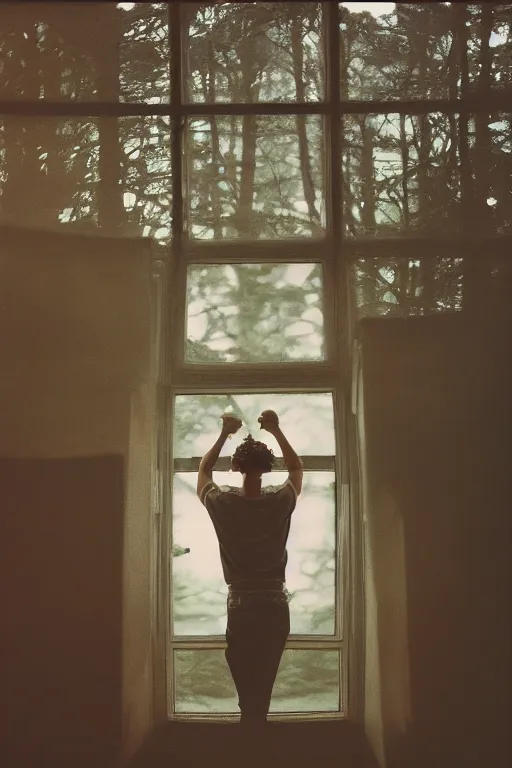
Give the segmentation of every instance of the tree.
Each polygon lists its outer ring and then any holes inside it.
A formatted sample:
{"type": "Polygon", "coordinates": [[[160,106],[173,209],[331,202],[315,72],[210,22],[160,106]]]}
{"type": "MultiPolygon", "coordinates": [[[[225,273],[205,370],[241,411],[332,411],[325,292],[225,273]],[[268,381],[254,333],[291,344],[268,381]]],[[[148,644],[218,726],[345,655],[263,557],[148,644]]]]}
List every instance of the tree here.
{"type": "MultiPolygon", "coordinates": [[[[1,134],[2,216],[50,226],[104,227],[130,234],[148,234],[167,244],[170,237],[170,128],[165,118],[43,119],[5,117],[1,134]]],[[[489,167],[484,184],[479,173],[481,210],[490,212],[491,229],[503,234],[510,229],[510,115],[503,115],[478,118],[478,136],[465,138],[455,117],[442,115],[425,118],[357,117],[346,120],[343,173],[346,235],[454,234],[462,222],[461,153],[466,147],[473,167],[489,167]]],[[[313,116],[257,118],[247,116],[191,121],[188,139],[190,226],[193,236],[211,238],[282,238],[315,236],[323,233],[325,184],[323,176],[324,141],[321,121],[313,116]]],[[[81,5],[57,14],[53,5],[42,3],[26,8],[2,10],[0,88],[5,97],[144,101],[169,99],[167,14],[163,4],[135,4],[121,8],[108,3],[93,15],[81,5]],[[102,44],[107,29],[110,45],[102,44]]],[[[469,28],[466,41],[455,18],[457,4],[398,4],[395,12],[377,18],[341,7],[342,93],[352,98],[443,97],[470,88],[507,87],[510,83],[511,7],[480,3],[467,6],[469,28]],[[467,85],[459,71],[466,59],[467,85]],[[457,42],[464,45],[464,56],[456,54],[457,42]],[[491,48],[489,30],[495,35],[491,48]]],[[[188,21],[188,87],[193,101],[317,100],[324,93],[322,15],[317,3],[259,4],[185,4],[188,21]]],[[[422,266],[421,281],[430,279],[422,266]]]]}

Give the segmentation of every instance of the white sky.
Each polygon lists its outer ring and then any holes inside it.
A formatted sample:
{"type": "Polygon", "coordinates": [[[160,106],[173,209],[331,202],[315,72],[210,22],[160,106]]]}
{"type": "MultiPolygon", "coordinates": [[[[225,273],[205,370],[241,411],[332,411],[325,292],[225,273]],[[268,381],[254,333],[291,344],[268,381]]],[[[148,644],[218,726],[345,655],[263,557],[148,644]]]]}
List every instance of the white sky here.
{"type": "MultiPolygon", "coordinates": [[[[190,548],[190,552],[173,560],[174,577],[180,585],[193,585],[196,595],[193,601],[193,608],[209,619],[206,626],[183,618],[185,623],[176,625],[177,632],[192,633],[210,632],[223,633],[225,625],[225,605],[218,602],[216,610],[211,607],[212,592],[228,593],[223,578],[218,543],[211,520],[195,493],[196,474],[181,474],[188,487],[186,490],[180,482],[174,488],[173,541],[174,545],[190,548]]],[[[294,599],[294,622],[300,621],[300,609],[310,605],[320,605],[331,599],[331,591],[320,593],[314,590],[307,574],[309,564],[315,563],[315,553],[330,545],[334,548],[335,534],[334,512],[335,508],[334,497],[315,492],[315,487],[324,488],[335,479],[332,473],[319,473],[309,478],[310,492],[300,497],[295,510],[287,547],[289,555],[287,571],[287,585],[290,590],[301,590],[301,594],[294,599]]],[[[232,474],[215,472],[214,479],[220,484],[240,485],[234,479],[232,474]]],[[[265,485],[282,483],[286,478],[286,472],[267,475],[265,485]]],[[[305,625],[292,627],[292,632],[310,632],[309,623],[305,617],[305,625]]]]}
{"type": "Polygon", "coordinates": [[[396,3],[392,2],[343,2],[342,6],[346,7],[350,12],[354,13],[368,11],[374,16],[377,17],[384,14],[388,14],[394,11],[396,3]]]}

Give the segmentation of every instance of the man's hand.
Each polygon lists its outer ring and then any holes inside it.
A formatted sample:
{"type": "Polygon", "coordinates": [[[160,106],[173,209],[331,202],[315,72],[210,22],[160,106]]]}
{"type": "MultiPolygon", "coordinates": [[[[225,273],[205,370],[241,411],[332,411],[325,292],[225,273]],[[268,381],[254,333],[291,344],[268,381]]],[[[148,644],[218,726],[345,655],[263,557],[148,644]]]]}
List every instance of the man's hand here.
{"type": "Polygon", "coordinates": [[[206,486],[212,482],[212,471],[220,455],[220,453],[225,444],[227,438],[238,431],[242,425],[241,419],[231,414],[225,414],[221,417],[223,423],[221,433],[212,447],[203,457],[199,466],[197,488],[197,493],[201,501],[204,503],[203,494],[206,486]]]}
{"type": "Polygon", "coordinates": [[[234,434],[241,428],[242,424],[242,420],[232,414],[224,414],[222,417],[223,426],[222,427],[222,432],[226,435],[230,435],[234,434]]]}
{"type": "Polygon", "coordinates": [[[267,410],[262,412],[262,413],[258,420],[260,424],[260,429],[264,429],[270,433],[274,435],[279,429],[279,420],[277,414],[271,410],[267,410]]]}

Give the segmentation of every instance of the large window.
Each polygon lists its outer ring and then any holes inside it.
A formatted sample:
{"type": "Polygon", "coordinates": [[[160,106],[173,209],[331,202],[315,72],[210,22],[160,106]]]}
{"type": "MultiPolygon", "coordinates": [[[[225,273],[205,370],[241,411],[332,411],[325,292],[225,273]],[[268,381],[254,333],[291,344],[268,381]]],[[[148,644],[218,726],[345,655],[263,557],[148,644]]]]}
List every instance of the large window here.
{"type": "MultiPolygon", "coordinates": [[[[349,331],[358,317],[473,310],[485,295],[498,297],[511,268],[507,252],[512,232],[512,3],[233,2],[84,3],[66,2],[0,3],[0,223],[151,238],[170,266],[159,407],[159,608],[156,625],[156,706],[179,718],[229,716],[236,712],[236,698],[222,654],[226,596],[213,530],[193,491],[199,459],[214,441],[221,413],[231,407],[255,433],[260,410],[275,408],[305,465],[304,489],[291,530],[288,584],[291,594],[292,633],[280,669],[271,708],[273,717],[340,717],[349,714],[359,660],[356,633],[357,510],[348,504],[348,427],[351,381],[349,331]]],[[[233,440],[218,463],[219,482],[225,481],[233,440]]],[[[282,465],[268,481],[281,480],[282,465]]]]}
{"type": "MultiPolygon", "coordinates": [[[[291,638],[272,700],[271,712],[309,712],[340,713],[342,689],[340,645],[343,615],[338,609],[341,585],[339,578],[339,523],[336,511],[334,405],[331,393],[293,393],[240,394],[231,392],[226,395],[177,395],[174,404],[174,469],[172,531],[174,554],[172,566],[172,641],[175,676],[174,703],[176,713],[199,714],[203,712],[237,713],[235,692],[223,655],[214,650],[224,640],[227,588],[223,579],[216,537],[209,518],[196,495],[197,471],[200,458],[215,441],[219,431],[219,413],[229,410],[241,416],[247,428],[256,435],[259,413],[271,406],[277,410],[283,430],[302,457],[305,471],[302,494],[294,514],[288,544],[287,588],[290,594],[291,638]]],[[[228,472],[229,456],[243,438],[237,436],[226,444],[219,460],[216,480],[219,484],[240,485],[240,479],[228,472]]],[[[263,485],[283,483],[287,475],[281,458],[272,473],[263,477],[263,485]]],[[[279,449],[273,436],[265,435],[265,441],[278,455],[279,449]]]]}

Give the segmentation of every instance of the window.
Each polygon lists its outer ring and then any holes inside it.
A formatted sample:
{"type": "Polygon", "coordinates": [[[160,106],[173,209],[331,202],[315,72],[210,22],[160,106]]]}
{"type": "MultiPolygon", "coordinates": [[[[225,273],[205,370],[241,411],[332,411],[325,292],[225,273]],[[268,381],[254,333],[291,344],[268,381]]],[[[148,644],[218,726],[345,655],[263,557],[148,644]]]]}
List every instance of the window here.
{"type": "MultiPolygon", "coordinates": [[[[232,716],[237,705],[223,659],[224,586],[209,522],[193,491],[200,458],[214,440],[219,417],[226,408],[242,411],[255,431],[258,412],[269,406],[280,412],[306,468],[304,490],[290,538],[292,632],[279,674],[271,709],[274,717],[343,717],[352,709],[361,658],[354,642],[357,590],[357,510],[349,506],[347,493],[351,371],[350,331],[358,317],[461,311],[480,305],[483,279],[498,302],[510,275],[512,116],[510,105],[512,5],[492,3],[357,3],[319,2],[119,2],[5,2],[0,5],[0,222],[66,230],[101,230],[104,234],[152,237],[169,266],[159,422],[158,491],[161,507],[158,614],[156,624],[155,707],[177,718],[232,716]]],[[[228,466],[221,456],[219,480],[228,466]]]]}
{"type": "Polygon", "coordinates": [[[151,237],[164,246],[170,242],[172,201],[170,143],[170,120],[165,116],[95,117],[51,117],[32,114],[0,116],[0,222],[9,224],[75,231],[91,232],[99,228],[109,234],[151,237]]]}
{"type": "MultiPolygon", "coordinates": [[[[340,714],[342,631],[342,616],[339,611],[340,591],[339,521],[336,512],[334,411],[331,393],[293,393],[240,394],[231,392],[226,395],[177,395],[174,404],[174,468],[172,534],[175,556],[172,561],[172,644],[175,667],[174,707],[176,713],[199,714],[204,711],[236,714],[236,696],[223,656],[214,650],[224,639],[227,589],[222,575],[217,541],[210,519],[196,495],[197,471],[201,457],[217,438],[219,429],[219,414],[229,409],[241,416],[246,426],[256,435],[259,413],[271,406],[278,411],[283,430],[302,457],[305,471],[302,494],[294,514],[288,544],[287,587],[291,595],[290,606],[291,633],[288,651],[276,687],[271,712],[303,713],[311,710],[340,714]],[[180,682],[180,675],[190,680],[190,686],[180,682]],[[316,692],[310,700],[310,683],[316,692]]],[[[240,478],[228,472],[229,456],[244,437],[237,435],[225,445],[218,463],[216,483],[240,486],[240,478]]],[[[281,458],[272,473],[263,477],[263,485],[283,483],[287,475],[281,458]]],[[[273,436],[265,434],[264,440],[278,456],[279,449],[273,436]]]]}
{"type": "Polygon", "coordinates": [[[323,171],[324,139],[322,121],[319,116],[290,115],[243,115],[189,121],[187,128],[188,214],[191,237],[201,239],[262,239],[308,237],[321,237],[325,231],[325,215],[323,171]]]}
{"type": "Polygon", "coordinates": [[[253,264],[202,265],[189,267],[187,285],[187,341],[186,360],[191,362],[216,363],[226,362],[257,363],[315,360],[325,360],[323,325],[323,293],[322,265],[305,263],[293,264],[253,264]]]}

